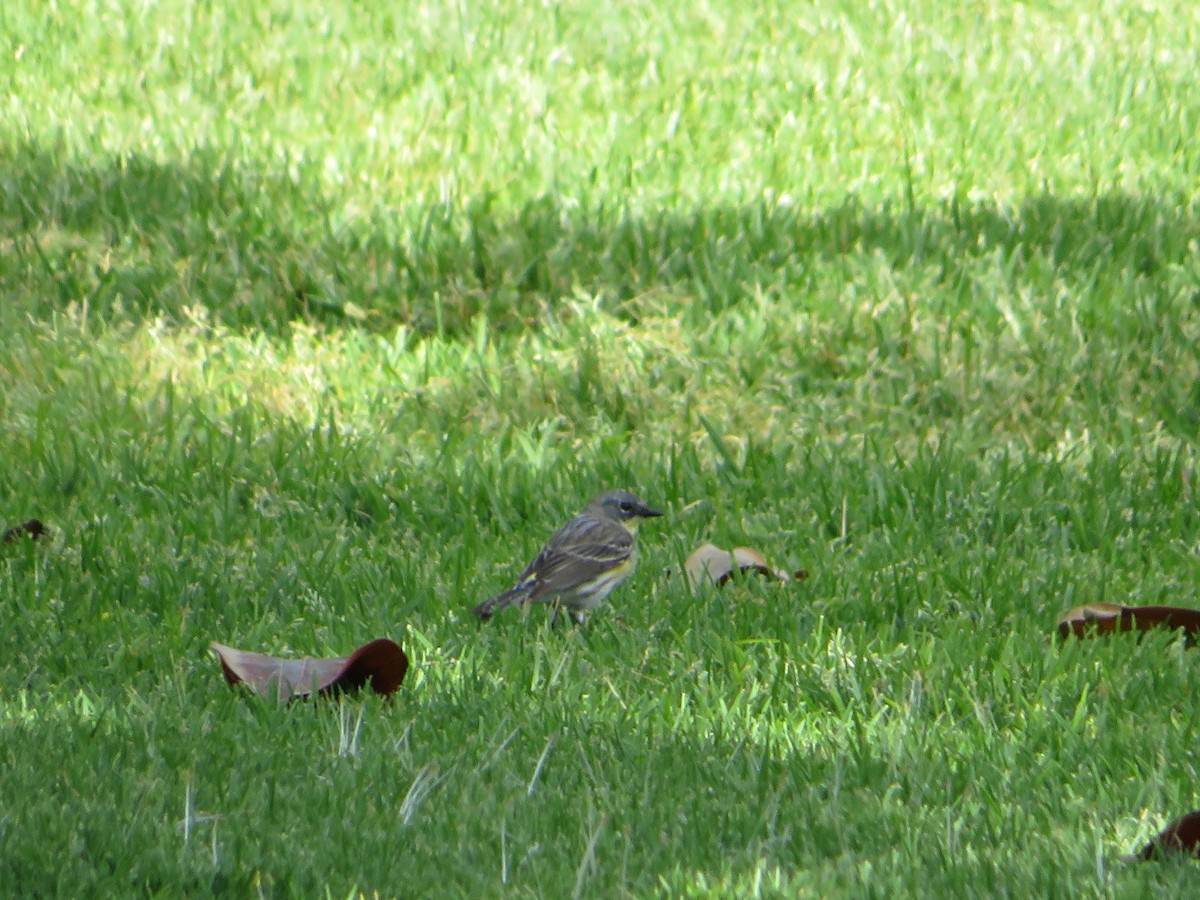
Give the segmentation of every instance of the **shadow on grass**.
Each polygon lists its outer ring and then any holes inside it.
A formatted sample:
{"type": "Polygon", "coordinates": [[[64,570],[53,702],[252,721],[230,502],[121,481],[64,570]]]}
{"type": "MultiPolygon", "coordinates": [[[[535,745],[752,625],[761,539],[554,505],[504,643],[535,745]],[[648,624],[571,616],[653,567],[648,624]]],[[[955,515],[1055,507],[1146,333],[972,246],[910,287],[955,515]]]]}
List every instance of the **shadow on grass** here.
{"type": "Polygon", "coordinates": [[[930,205],[865,206],[851,195],[835,206],[816,210],[769,201],[640,212],[627,205],[576,206],[559,197],[542,197],[513,209],[485,196],[363,212],[347,218],[341,197],[314,192],[315,177],[297,178],[202,149],[187,160],[165,165],[135,154],[83,166],[56,150],[26,145],[1,152],[0,222],[9,239],[0,246],[0,286],[36,315],[74,303],[107,317],[179,316],[190,307],[206,307],[210,318],[231,327],[279,331],[297,320],[386,331],[403,324],[418,333],[458,333],[481,312],[499,329],[526,326],[571,296],[597,297],[609,310],[632,320],[648,314],[705,315],[742,303],[760,290],[805,296],[819,279],[849,275],[862,260],[876,259],[897,272],[917,269],[967,305],[974,286],[970,268],[987,256],[1012,275],[1030,267],[1085,290],[1101,271],[1151,278],[1187,260],[1200,229],[1196,208],[1118,192],[1089,197],[1034,196],[1011,208],[999,204],[951,200],[930,205]]]}

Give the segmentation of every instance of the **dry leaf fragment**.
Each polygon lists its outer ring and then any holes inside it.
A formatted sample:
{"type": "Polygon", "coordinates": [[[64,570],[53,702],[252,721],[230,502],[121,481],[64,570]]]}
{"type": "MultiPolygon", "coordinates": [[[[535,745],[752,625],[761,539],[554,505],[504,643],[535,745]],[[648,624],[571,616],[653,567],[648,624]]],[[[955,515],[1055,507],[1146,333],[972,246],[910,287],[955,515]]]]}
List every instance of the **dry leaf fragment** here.
{"type": "Polygon", "coordinates": [[[46,525],[35,517],[27,521],[11,527],[4,531],[0,541],[4,543],[13,543],[26,536],[34,541],[48,532],[46,525]]]}
{"type": "Polygon", "coordinates": [[[1125,859],[1129,861],[1146,861],[1160,859],[1170,854],[1180,853],[1200,858],[1200,811],[1192,811],[1182,816],[1171,823],[1136,854],[1125,859]]]}
{"type": "Polygon", "coordinates": [[[1140,631],[1161,627],[1183,630],[1191,641],[1193,635],[1200,630],[1200,610],[1165,606],[1130,607],[1107,603],[1094,603],[1074,608],[1060,617],[1057,630],[1060,637],[1065,639],[1073,635],[1080,638],[1117,632],[1140,631]]]}
{"type": "Polygon", "coordinates": [[[725,585],[736,569],[744,573],[750,571],[784,582],[794,579],[800,580],[807,577],[807,571],[801,570],[792,575],[781,569],[771,567],[761,553],[749,547],[737,547],[729,552],[706,542],[695,549],[685,562],[685,573],[694,590],[706,579],[710,579],[718,585],[725,585]]]}
{"type": "Polygon", "coordinates": [[[328,694],[361,689],[368,681],[375,693],[385,696],[395,691],[403,680],[409,665],[407,656],[400,646],[385,637],[363,644],[347,657],[320,659],[307,657],[297,660],[287,660],[248,651],[239,650],[214,642],[210,646],[219,656],[226,680],[230,685],[245,684],[252,692],[282,701],[308,697],[311,693],[328,694]]]}

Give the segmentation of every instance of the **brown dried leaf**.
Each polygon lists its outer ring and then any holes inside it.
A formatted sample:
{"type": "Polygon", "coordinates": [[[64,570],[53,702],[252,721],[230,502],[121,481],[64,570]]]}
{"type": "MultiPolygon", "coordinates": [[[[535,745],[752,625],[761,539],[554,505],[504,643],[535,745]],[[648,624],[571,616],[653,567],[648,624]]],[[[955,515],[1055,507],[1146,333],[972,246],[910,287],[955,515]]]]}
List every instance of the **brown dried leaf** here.
{"type": "Polygon", "coordinates": [[[1160,859],[1170,854],[1180,853],[1200,858],[1200,811],[1192,811],[1180,817],[1170,824],[1136,854],[1125,858],[1129,861],[1146,861],[1160,859]]]}
{"type": "Polygon", "coordinates": [[[751,571],[783,582],[790,581],[793,577],[799,580],[807,577],[807,572],[799,570],[793,576],[783,570],[770,566],[765,557],[755,549],[747,547],[737,547],[729,552],[706,542],[695,549],[685,563],[685,573],[693,590],[708,578],[722,587],[731,577],[735,569],[744,573],[751,571]]]}
{"type": "Polygon", "coordinates": [[[243,683],[254,693],[283,701],[308,697],[311,693],[330,694],[361,689],[368,681],[375,693],[385,696],[395,691],[403,681],[409,665],[407,656],[400,646],[388,639],[381,638],[362,645],[347,657],[320,659],[307,657],[297,660],[286,660],[248,651],[239,650],[214,642],[210,646],[219,656],[226,680],[231,686],[243,683]]]}
{"type": "Polygon", "coordinates": [[[5,543],[13,543],[26,536],[33,540],[37,539],[48,532],[47,526],[39,520],[35,518],[11,527],[3,532],[0,542],[5,543]]]}
{"type": "Polygon", "coordinates": [[[1059,637],[1065,639],[1073,635],[1080,638],[1126,631],[1143,631],[1160,627],[1183,630],[1191,641],[1193,635],[1200,630],[1200,610],[1163,606],[1128,607],[1107,603],[1093,603],[1072,609],[1060,617],[1057,628],[1059,637]]]}

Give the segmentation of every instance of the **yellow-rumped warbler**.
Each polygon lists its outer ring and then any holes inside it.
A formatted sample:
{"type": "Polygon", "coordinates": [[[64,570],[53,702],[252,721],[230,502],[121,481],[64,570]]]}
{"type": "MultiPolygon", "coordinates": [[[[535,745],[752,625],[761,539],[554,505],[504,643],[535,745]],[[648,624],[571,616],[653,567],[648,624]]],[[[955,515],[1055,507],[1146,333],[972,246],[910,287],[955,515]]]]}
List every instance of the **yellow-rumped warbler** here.
{"type": "MultiPolygon", "coordinates": [[[[600,605],[614,588],[633,572],[637,557],[636,534],[638,523],[643,518],[662,516],[662,512],[651,508],[629,491],[617,490],[601,494],[582,512],[562,526],[520,576],[515,587],[484,602],[473,610],[485,622],[498,610],[527,603],[557,603],[565,606],[575,624],[583,624],[588,611],[600,605]]],[[[552,624],[559,610],[556,605],[552,624]]]]}

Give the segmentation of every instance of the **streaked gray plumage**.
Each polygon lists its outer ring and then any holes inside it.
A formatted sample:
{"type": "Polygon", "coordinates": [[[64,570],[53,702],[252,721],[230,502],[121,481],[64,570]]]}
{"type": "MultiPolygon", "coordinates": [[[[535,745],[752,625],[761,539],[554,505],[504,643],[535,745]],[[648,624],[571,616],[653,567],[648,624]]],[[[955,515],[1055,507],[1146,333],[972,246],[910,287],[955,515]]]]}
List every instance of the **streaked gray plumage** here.
{"type": "Polygon", "coordinates": [[[636,529],[639,519],[663,515],[627,490],[608,491],[594,499],[586,509],[562,526],[520,576],[515,587],[484,602],[473,610],[485,622],[498,610],[527,603],[558,603],[567,608],[574,622],[582,624],[588,611],[600,605],[614,588],[633,572],[637,560],[636,529]]]}

